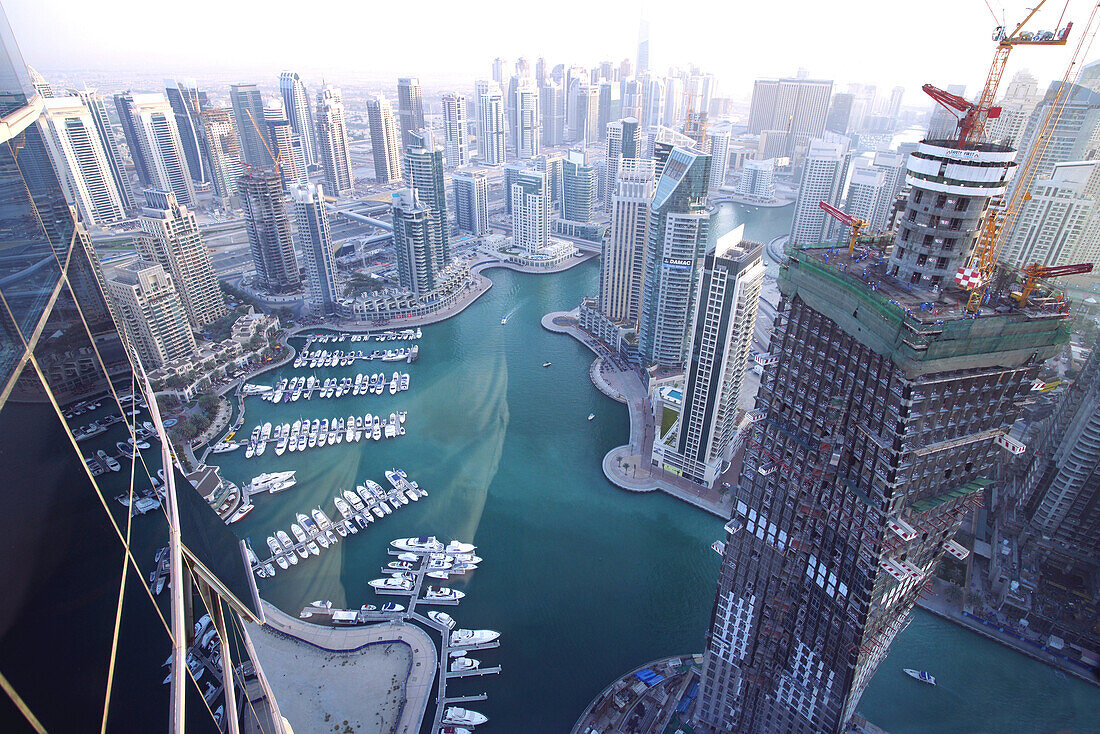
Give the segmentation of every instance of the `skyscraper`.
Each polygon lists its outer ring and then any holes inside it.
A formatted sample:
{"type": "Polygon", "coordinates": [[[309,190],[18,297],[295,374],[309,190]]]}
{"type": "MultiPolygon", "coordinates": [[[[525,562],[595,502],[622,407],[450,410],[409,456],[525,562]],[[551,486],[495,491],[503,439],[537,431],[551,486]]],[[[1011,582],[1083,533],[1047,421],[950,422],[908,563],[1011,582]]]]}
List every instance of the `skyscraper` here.
{"type": "MultiPolygon", "coordinates": [[[[883,209],[883,202],[889,194],[886,185],[885,172],[875,167],[861,157],[856,161],[851,170],[847,193],[843,209],[849,215],[869,223],[871,231],[875,231],[876,217],[883,209]]],[[[850,233],[846,226],[837,230],[835,239],[846,240],[850,233]]]]}
{"type": "Polygon", "coordinates": [[[518,172],[515,181],[511,187],[513,238],[514,246],[530,254],[537,253],[549,244],[550,220],[550,196],[545,173],[535,170],[527,169],[518,172]]]}
{"type": "Polygon", "coordinates": [[[505,161],[506,137],[503,95],[499,86],[487,84],[480,89],[477,103],[478,113],[478,145],[479,159],[484,165],[495,166],[503,165],[505,161]]]}
{"type": "Polygon", "coordinates": [[[539,92],[533,81],[528,77],[522,77],[515,93],[515,141],[517,157],[522,159],[533,158],[539,155],[541,138],[541,120],[539,108],[539,92]]]}
{"type": "Polygon", "coordinates": [[[655,191],[650,221],[639,335],[640,353],[645,366],[655,365],[678,370],[683,367],[701,260],[713,238],[713,212],[706,207],[710,174],[710,156],[691,149],[675,146],[667,153],[655,191]]]}
{"type": "Polygon", "coordinates": [[[640,120],[643,127],[648,130],[654,129],[661,125],[664,115],[665,83],[663,78],[657,77],[646,80],[643,85],[641,104],[642,108],[640,120]]]}
{"type": "Polygon", "coordinates": [[[748,133],[759,134],[766,130],[789,131],[788,154],[808,144],[810,140],[821,137],[825,128],[832,88],[832,80],[787,79],[757,80],[754,85],[748,124],[748,133]]]}
{"type": "MultiPolygon", "coordinates": [[[[932,140],[949,139],[958,138],[958,117],[950,110],[937,103],[933,108],[926,138],[932,140]]],[[[952,84],[947,86],[946,91],[954,95],[965,97],[965,85],[952,84]]]]}
{"type": "Polygon", "coordinates": [[[711,156],[712,160],[710,190],[715,192],[719,191],[725,184],[729,166],[729,154],[731,138],[731,131],[726,127],[725,129],[712,129],[707,132],[705,143],[705,149],[711,156]]]}
{"type": "Polygon", "coordinates": [[[563,162],[563,197],[562,218],[574,222],[586,223],[592,221],[596,206],[598,182],[597,168],[589,162],[584,151],[570,150],[563,162]]]}
{"type": "Polygon", "coordinates": [[[641,156],[641,129],[637,119],[631,118],[625,118],[607,123],[605,157],[606,166],[604,190],[600,198],[606,205],[610,205],[612,193],[616,185],[620,161],[627,158],[637,158],[641,156]]]}
{"type": "Polygon", "coordinates": [[[851,155],[844,144],[816,140],[811,143],[804,159],[799,191],[795,205],[789,241],[791,245],[798,245],[819,243],[828,240],[833,221],[819,206],[821,200],[839,208],[845,178],[851,155]]]}
{"type": "Polygon", "coordinates": [[[316,314],[336,314],[340,295],[336,278],[335,254],[331,237],[327,212],[325,206],[322,185],[307,183],[293,185],[290,190],[297,238],[304,255],[307,287],[307,302],[311,311],[316,314]]]}
{"type": "Polygon", "coordinates": [[[1018,309],[1007,300],[976,317],[965,312],[967,293],[949,285],[938,292],[888,275],[888,263],[847,254],[846,247],[804,247],[792,249],[777,282],[783,297],[768,351],[771,360],[758,391],[749,443],[734,494],[734,513],[728,524],[696,710],[697,732],[836,734],[844,732],[864,690],[946,551],[963,558],[968,553],[951,538],[991,483],[988,472],[1000,450],[996,440],[1015,419],[1042,361],[1063,350],[1066,337],[1057,318],[1040,319],[1038,309],[1018,309]]]}
{"type": "Polygon", "coordinates": [[[434,218],[431,208],[420,201],[415,189],[407,188],[393,193],[391,207],[394,247],[396,259],[399,285],[416,297],[424,297],[436,287],[436,275],[445,266],[438,260],[438,251],[433,242],[434,218]]]}
{"type": "Polygon", "coordinates": [[[209,174],[215,195],[225,207],[236,208],[240,206],[240,200],[237,194],[238,181],[243,171],[239,141],[236,131],[232,109],[225,107],[211,107],[201,112],[209,163],[209,174]]]}
{"type": "Polygon", "coordinates": [[[91,112],[79,97],[53,97],[44,102],[44,113],[40,120],[51,157],[68,199],[76,205],[82,221],[88,225],[105,224],[125,218],[124,206],[116,185],[91,112]]]}
{"type": "Polygon", "coordinates": [[[304,148],[300,138],[285,115],[281,101],[271,100],[265,106],[265,118],[264,127],[269,148],[278,161],[278,168],[283,180],[284,190],[288,191],[292,185],[308,183],[307,165],[304,148]]]}
{"type": "Polygon", "coordinates": [[[1088,230],[1097,210],[1096,194],[1100,189],[1100,165],[1095,160],[1055,164],[1051,176],[1035,181],[1031,188],[1031,198],[1023,204],[1012,233],[1003,246],[1003,261],[1020,268],[1036,263],[1045,267],[1095,261],[1100,254],[1092,246],[1097,234],[1088,230]]]}
{"type": "Polygon", "coordinates": [[[468,165],[470,161],[469,144],[469,127],[467,113],[467,99],[464,95],[451,92],[443,95],[442,102],[445,146],[444,151],[446,167],[453,168],[468,165]]]}
{"type": "Polygon", "coordinates": [[[239,83],[230,85],[230,98],[244,162],[252,166],[271,167],[271,159],[264,144],[263,134],[264,126],[264,101],[257,85],[249,83],[239,83]]]}
{"type": "Polygon", "coordinates": [[[192,179],[188,170],[174,115],[164,95],[124,93],[115,96],[115,101],[123,126],[130,152],[143,183],[149,187],[172,191],[182,205],[194,207],[196,200],[192,179]]]}
{"type": "Polygon", "coordinates": [[[454,171],[452,178],[452,185],[455,204],[456,224],[459,230],[478,236],[486,235],[489,231],[488,214],[488,189],[487,174],[480,170],[459,169],[454,171]]]}
{"type": "Polygon", "coordinates": [[[106,109],[104,96],[92,90],[84,90],[75,92],[89,110],[113,180],[124,210],[129,211],[135,208],[136,204],[133,194],[130,179],[123,163],[123,159],[106,109]]]}
{"type": "Polygon", "coordinates": [[[198,330],[224,316],[228,313],[211,261],[208,248],[200,231],[194,213],[178,203],[173,192],[148,189],[145,193],[146,205],[142,210],[139,222],[143,233],[138,243],[139,253],[143,259],[160,264],[171,276],[188,321],[194,329],[198,330]]]}
{"type": "Polygon", "coordinates": [[[636,66],[638,75],[649,70],[649,24],[647,19],[641,18],[639,26],[639,35],[636,66]]]}
{"type": "Polygon", "coordinates": [[[434,271],[440,270],[450,262],[450,225],[444,180],[443,150],[422,132],[410,134],[410,143],[404,154],[405,180],[409,187],[415,189],[419,202],[428,207],[431,213],[428,226],[429,244],[434,271]]]}
{"type": "Polygon", "coordinates": [[[572,85],[568,102],[568,123],[569,139],[576,142],[587,140],[596,140],[597,132],[599,93],[599,87],[578,82],[572,85]]]}
{"type": "Polygon", "coordinates": [[[743,167],[741,178],[735,192],[742,197],[767,201],[775,198],[774,172],[775,166],[775,159],[768,159],[764,160],[746,160],[743,167]]]}
{"type": "Polygon", "coordinates": [[[848,133],[854,99],[854,95],[850,93],[838,93],[833,94],[826,119],[825,130],[842,135],[848,133]]]}
{"type": "Polygon", "coordinates": [[[552,155],[543,154],[534,160],[536,170],[542,171],[546,174],[552,208],[560,209],[563,207],[564,189],[563,181],[564,177],[564,161],[560,155],[552,155]]]}
{"type": "Polygon", "coordinates": [[[738,402],[752,342],[758,304],[765,271],[761,258],[762,244],[742,241],[744,224],[719,238],[716,247],[705,256],[695,304],[681,410],[674,428],[653,443],[653,463],[701,485],[712,486],[731,461],[739,420],[738,402]]]}
{"type": "Polygon", "coordinates": [[[308,166],[318,165],[318,159],[315,124],[308,91],[304,83],[296,72],[285,71],[280,74],[279,84],[286,115],[294,132],[299,136],[308,166]]]}
{"type": "Polygon", "coordinates": [[[244,211],[251,255],[257,281],[261,288],[277,293],[298,291],[301,286],[301,279],[292,239],[292,227],[286,208],[286,197],[283,191],[281,176],[271,170],[255,170],[250,174],[242,175],[238,181],[238,194],[241,198],[244,211]]]}
{"type": "Polygon", "coordinates": [[[623,109],[620,84],[618,82],[602,81],[599,86],[599,97],[597,115],[597,131],[602,140],[606,134],[608,124],[623,117],[623,109]]]}
{"type": "Polygon", "coordinates": [[[318,152],[329,191],[338,196],[346,194],[354,188],[354,181],[351,165],[351,154],[347,138],[344,106],[340,89],[326,84],[318,94],[316,117],[318,152]]]}
{"type": "Polygon", "coordinates": [[[417,132],[424,127],[424,116],[421,86],[418,78],[398,78],[398,120],[402,138],[402,149],[410,144],[410,134],[417,132]]]}
{"type": "Polygon", "coordinates": [[[382,95],[377,95],[367,101],[367,108],[376,182],[385,183],[401,180],[401,160],[399,144],[400,140],[397,125],[391,103],[382,95]]]}
{"type": "Polygon", "coordinates": [[[539,106],[541,118],[542,147],[548,147],[560,145],[564,141],[565,121],[565,99],[560,85],[552,80],[545,80],[540,84],[539,91],[540,97],[539,106]]]}
{"type": "Polygon", "coordinates": [[[630,324],[636,327],[640,319],[646,256],[649,240],[650,211],[656,183],[654,163],[650,160],[635,158],[624,158],[619,164],[611,200],[610,235],[603,248],[600,275],[599,309],[612,322],[630,324]]]}
{"type": "Polygon", "coordinates": [[[209,181],[206,165],[205,138],[201,124],[201,111],[209,105],[206,92],[199,89],[194,79],[166,81],[166,96],[174,114],[188,168],[195,183],[203,183],[209,181]]]}
{"type": "Polygon", "coordinates": [[[156,262],[138,260],[116,268],[116,272],[106,281],[106,288],[128,344],[137,355],[146,369],[156,369],[173,360],[191,355],[195,351],[196,343],[172,277],[156,262]]]}

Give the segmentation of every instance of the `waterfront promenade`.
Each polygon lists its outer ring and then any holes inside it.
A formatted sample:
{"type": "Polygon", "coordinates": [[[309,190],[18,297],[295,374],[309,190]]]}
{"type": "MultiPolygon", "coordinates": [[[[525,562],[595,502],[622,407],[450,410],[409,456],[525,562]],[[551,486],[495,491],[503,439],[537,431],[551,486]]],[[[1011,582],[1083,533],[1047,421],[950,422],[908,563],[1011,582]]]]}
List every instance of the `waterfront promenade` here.
{"type": "Polygon", "coordinates": [[[633,492],[661,491],[724,519],[730,518],[733,500],[731,492],[723,492],[723,483],[731,481],[726,476],[720,477],[712,490],[651,466],[650,459],[654,437],[655,419],[650,410],[647,392],[638,373],[629,367],[621,367],[607,348],[577,326],[578,310],[567,312],[550,312],[543,317],[542,326],[549,331],[573,337],[597,355],[588,372],[594,386],[607,396],[627,406],[630,420],[629,442],[606,453],[602,463],[603,472],[607,479],[620,488],[633,492]]]}
{"type": "Polygon", "coordinates": [[[437,651],[431,638],[418,626],[395,622],[360,627],[340,628],[315,625],[292,617],[265,601],[263,607],[266,620],[263,626],[248,625],[250,636],[279,703],[281,713],[298,732],[343,731],[414,734],[419,731],[434,684],[437,667],[437,651]]]}

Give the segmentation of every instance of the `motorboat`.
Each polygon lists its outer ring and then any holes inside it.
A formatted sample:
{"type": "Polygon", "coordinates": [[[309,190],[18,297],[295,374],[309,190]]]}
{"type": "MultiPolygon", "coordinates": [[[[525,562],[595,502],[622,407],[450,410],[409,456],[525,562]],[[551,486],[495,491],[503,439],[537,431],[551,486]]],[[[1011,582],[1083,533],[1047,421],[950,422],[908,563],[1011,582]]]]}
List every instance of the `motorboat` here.
{"type": "Polygon", "coordinates": [[[472,553],[476,550],[476,546],[455,540],[452,540],[443,551],[448,554],[465,554],[472,553]]]}
{"type": "Polygon", "coordinates": [[[485,644],[493,641],[499,638],[500,633],[492,630],[481,630],[459,629],[452,631],[450,638],[450,645],[457,647],[467,647],[485,644]]]}
{"type": "Polygon", "coordinates": [[[924,683],[935,686],[936,682],[935,677],[926,671],[911,669],[903,669],[904,672],[911,677],[916,679],[924,683]]]}
{"type": "Polygon", "coordinates": [[[443,625],[449,630],[454,629],[456,622],[451,616],[444,612],[432,610],[428,612],[427,615],[431,620],[443,625]]]}
{"type": "Polygon", "coordinates": [[[367,488],[361,484],[356,487],[357,494],[358,493],[367,507],[379,518],[384,517],[384,513],[378,505],[377,500],[367,488]]]}
{"type": "Polygon", "coordinates": [[[546,362],[544,362],[542,366],[545,368],[551,366],[552,364],[552,362],[548,361],[546,362]]]}
{"type": "Polygon", "coordinates": [[[344,438],[345,442],[352,443],[355,437],[355,415],[349,415],[346,421],[345,426],[346,426],[344,438]]]}
{"type": "Polygon", "coordinates": [[[470,710],[459,707],[452,706],[447,708],[442,719],[443,724],[471,726],[476,726],[484,723],[488,721],[488,717],[475,711],[470,710]]]}
{"type": "Polygon", "coordinates": [[[299,556],[304,560],[313,550],[307,547],[310,542],[308,537],[299,525],[295,523],[291,524],[291,531],[299,544],[296,550],[299,556]]]}
{"type": "Polygon", "coordinates": [[[478,660],[467,657],[458,657],[460,658],[453,659],[450,664],[450,669],[451,673],[470,671],[477,669],[481,663],[478,660]]]}
{"type": "Polygon", "coordinates": [[[401,577],[388,577],[383,579],[375,579],[368,582],[369,586],[381,593],[396,593],[411,592],[413,588],[413,582],[407,578],[401,577]]]}
{"type": "Polygon", "coordinates": [[[442,551],[444,547],[434,536],[423,536],[415,538],[394,539],[390,545],[399,550],[420,553],[429,552],[442,551]]]}
{"type": "Polygon", "coordinates": [[[383,604],[380,611],[387,613],[392,613],[403,612],[406,608],[402,605],[391,602],[383,604]]]}
{"type": "Polygon", "coordinates": [[[324,445],[327,443],[329,435],[329,422],[327,418],[321,421],[319,434],[318,437],[318,445],[324,445]]]}
{"type": "Polygon", "coordinates": [[[364,501],[353,491],[345,489],[342,493],[343,497],[342,498],[353,508],[355,512],[363,512],[366,508],[364,501]]]}
{"type": "Polygon", "coordinates": [[[252,479],[248,486],[248,495],[266,492],[273,494],[287,489],[296,485],[295,470],[290,471],[263,473],[252,479]]]}
{"type": "Polygon", "coordinates": [[[592,421],[593,420],[595,416],[594,413],[590,413],[587,418],[588,421],[592,421]]]}
{"type": "Polygon", "coordinates": [[[266,540],[268,546],[271,551],[272,555],[281,568],[285,570],[289,567],[289,562],[285,559],[281,545],[274,536],[268,536],[266,540]]]}
{"type": "Polygon", "coordinates": [[[398,555],[397,557],[399,561],[419,562],[421,560],[421,556],[415,553],[403,552],[398,555]]]}
{"type": "Polygon", "coordinates": [[[387,570],[400,571],[412,571],[415,566],[414,562],[404,561],[391,561],[387,563],[387,570]]]}
{"type": "Polygon", "coordinates": [[[447,587],[439,587],[429,586],[426,591],[422,600],[423,603],[459,601],[466,596],[464,592],[447,587]]]}
{"type": "MultiPolygon", "coordinates": [[[[282,547],[286,556],[292,565],[296,565],[298,561],[298,553],[295,552],[294,545],[285,531],[279,529],[275,534],[282,547]]],[[[303,550],[299,552],[303,558],[306,556],[306,551],[303,550]]]]}

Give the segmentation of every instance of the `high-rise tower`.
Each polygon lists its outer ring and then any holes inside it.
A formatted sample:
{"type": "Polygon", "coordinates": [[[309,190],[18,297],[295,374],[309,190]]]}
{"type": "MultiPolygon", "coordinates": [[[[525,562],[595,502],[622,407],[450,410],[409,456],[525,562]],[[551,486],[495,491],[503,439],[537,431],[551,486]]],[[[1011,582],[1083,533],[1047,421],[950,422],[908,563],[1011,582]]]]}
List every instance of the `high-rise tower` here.
{"type": "Polygon", "coordinates": [[[340,89],[326,84],[318,94],[316,116],[318,150],[319,156],[329,191],[338,196],[350,192],[354,187],[354,178],[352,173],[351,154],[348,143],[345,118],[345,110],[340,89]]]}
{"type": "Polygon", "coordinates": [[[532,80],[528,77],[522,77],[515,93],[515,144],[517,157],[523,159],[533,158],[539,155],[541,139],[541,120],[539,106],[539,91],[532,80]]]}
{"type": "Polygon", "coordinates": [[[134,209],[136,205],[129,176],[125,168],[117,140],[106,109],[104,96],[92,90],[81,90],[75,92],[89,110],[114,183],[124,209],[128,211],[134,209]]]}
{"type": "Polygon", "coordinates": [[[443,94],[442,101],[445,146],[444,151],[446,167],[455,168],[468,165],[470,161],[469,144],[469,127],[467,113],[467,100],[465,95],[454,93],[443,94]]]}
{"type": "Polygon", "coordinates": [[[421,85],[418,78],[398,78],[398,120],[402,138],[402,149],[410,144],[410,135],[418,131],[424,127],[424,117],[421,85]]]}
{"type": "Polygon", "coordinates": [[[444,180],[443,150],[431,140],[431,136],[422,131],[410,135],[410,144],[406,149],[404,157],[405,182],[416,191],[419,202],[428,207],[431,213],[428,234],[434,270],[440,270],[450,262],[450,225],[444,180]]]}
{"type": "Polygon", "coordinates": [[[654,162],[650,160],[626,157],[620,162],[611,200],[610,235],[603,249],[600,276],[599,306],[601,313],[613,322],[629,324],[636,327],[640,319],[646,255],[649,244],[650,213],[656,182],[654,162]]]}
{"type": "Polygon", "coordinates": [[[526,169],[517,172],[515,179],[511,186],[513,237],[515,246],[530,254],[537,253],[549,244],[551,202],[545,173],[536,170],[526,169]]]}
{"type": "Polygon", "coordinates": [[[420,201],[415,189],[408,188],[393,193],[391,207],[394,243],[399,285],[416,297],[424,297],[436,287],[436,275],[445,265],[438,260],[438,250],[435,246],[433,234],[436,226],[431,208],[420,201]]]}
{"type": "Polygon", "coordinates": [[[367,100],[367,109],[376,183],[385,183],[401,180],[400,135],[391,103],[382,94],[367,100]]]}
{"type": "Polygon", "coordinates": [[[147,369],[156,369],[175,359],[191,355],[197,346],[172,277],[158,263],[140,260],[118,267],[113,276],[106,281],[106,289],[127,342],[147,369]]]}
{"type": "Polygon", "coordinates": [[[115,101],[123,126],[129,148],[140,177],[148,187],[173,191],[180,204],[193,207],[196,202],[195,192],[176,125],[175,116],[164,95],[124,93],[115,96],[115,101]]]}
{"type": "Polygon", "coordinates": [[[592,221],[596,206],[598,183],[598,176],[596,168],[589,160],[583,150],[570,150],[563,163],[563,197],[562,218],[573,222],[587,223],[592,221]]]}
{"type": "Polygon", "coordinates": [[[340,295],[337,285],[335,259],[327,212],[325,206],[322,185],[308,183],[292,185],[290,192],[295,221],[296,236],[304,254],[307,289],[307,303],[314,314],[331,314],[336,313],[340,295]]]}
{"type": "Polygon", "coordinates": [[[199,89],[195,80],[167,80],[165,90],[168,101],[175,115],[176,124],[189,170],[195,183],[204,183],[210,180],[206,169],[207,157],[205,149],[205,138],[202,128],[201,113],[209,104],[206,92],[199,89]]]}
{"type": "Polygon", "coordinates": [[[505,161],[506,140],[505,117],[503,93],[498,85],[479,82],[477,105],[478,113],[478,147],[479,159],[484,165],[495,166],[503,165],[505,161]]]}
{"type": "Polygon", "coordinates": [[[612,193],[616,184],[621,160],[631,158],[639,158],[642,152],[641,137],[641,129],[637,119],[631,118],[625,118],[607,123],[606,134],[604,189],[601,193],[600,198],[606,205],[610,205],[612,193]]]}
{"type": "Polygon", "coordinates": [[[459,169],[452,174],[452,185],[455,203],[456,224],[459,230],[478,236],[486,235],[489,231],[488,212],[488,187],[487,174],[480,170],[459,169]]]}
{"type": "Polygon", "coordinates": [[[215,195],[224,207],[235,208],[240,206],[237,188],[239,178],[243,172],[242,158],[232,110],[226,107],[211,107],[201,112],[209,164],[209,174],[215,195]]]}
{"type": "Polygon", "coordinates": [[[244,162],[254,166],[271,166],[271,160],[264,145],[263,131],[264,127],[264,103],[262,95],[257,85],[250,83],[239,83],[230,85],[230,98],[244,162]]]}
{"type": "Polygon", "coordinates": [[[313,113],[307,87],[296,72],[285,71],[280,74],[280,90],[286,115],[294,131],[300,138],[307,165],[312,166],[318,164],[316,129],[313,118],[313,113]]]}
{"type": "Polygon", "coordinates": [[[278,293],[298,291],[302,284],[292,239],[292,227],[286,207],[286,197],[283,191],[281,176],[271,170],[255,170],[249,174],[242,175],[238,181],[238,193],[241,198],[244,211],[251,255],[258,284],[269,291],[278,293]]]}
{"type": "Polygon", "coordinates": [[[799,191],[793,214],[789,241],[791,245],[815,244],[829,239],[833,221],[818,205],[822,201],[839,208],[846,173],[851,156],[845,143],[829,143],[816,139],[810,145],[804,161],[799,191]]]}

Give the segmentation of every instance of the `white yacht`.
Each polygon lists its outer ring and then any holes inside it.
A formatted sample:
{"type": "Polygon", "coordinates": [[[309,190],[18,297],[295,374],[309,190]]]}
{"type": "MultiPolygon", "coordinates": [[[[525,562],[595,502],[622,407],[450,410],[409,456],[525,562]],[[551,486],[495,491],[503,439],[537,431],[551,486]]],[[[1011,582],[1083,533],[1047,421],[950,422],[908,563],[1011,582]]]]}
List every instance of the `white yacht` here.
{"type": "MultiPolygon", "coordinates": [[[[277,530],[276,536],[283,548],[286,556],[292,565],[296,565],[298,561],[298,555],[295,551],[294,544],[284,530],[277,530]]],[[[304,550],[300,552],[303,558],[307,555],[304,550]]]]}
{"type": "Polygon", "coordinates": [[[935,686],[936,682],[935,678],[929,672],[912,669],[902,669],[906,674],[924,683],[935,686]]]}
{"type": "Polygon", "coordinates": [[[467,657],[458,657],[460,658],[453,659],[450,664],[450,672],[458,672],[471,671],[477,669],[481,663],[478,660],[467,657]]]}
{"type": "Polygon", "coordinates": [[[479,645],[494,641],[499,638],[500,633],[492,630],[481,630],[459,629],[452,631],[450,638],[450,645],[457,647],[467,647],[479,645]]]}
{"type": "Polygon", "coordinates": [[[450,554],[469,554],[476,550],[476,546],[455,540],[453,540],[445,547],[444,552],[450,554]]]}
{"type": "Polygon", "coordinates": [[[443,551],[444,546],[433,536],[421,536],[421,537],[397,539],[391,541],[390,545],[399,550],[419,553],[443,551]]]}
{"type": "Polygon", "coordinates": [[[345,440],[348,444],[352,443],[355,437],[355,415],[349,415],[346,422],[345,440]]]}
{"type": "Polygon", "coordinates": [[[355,512],[363,512],[366,508],[365,504],[361,498],[356,493],[346,489],[342,493],[344,500],[353,508],[355,512]]]}
{"type": "Polygon", "coordinates": [[[458,707],[453,706],[446,709],[442,720],[442,724],[451,725],[477,726],[488,721],[488,717],[478,712],[458,707]]]}
{"type": "Polygon", "coordinates": [[[251,495],[265,492],[269,492],[273,494],[291,487],[296,484],[295,471],[289,471],[264,473],[252,479],[248,486],[248,493],[251,495]]]}
{"type": "Polygon", "coordinates": [[[327,442],[329,434],[329,422],[327,418],[321,420],[320,428],[318,436],[318,445],[325,445],[327,442]]]}
{"type": "Polygon", "coordinates": [[[465,593],[448,587],[439,587],[429,586],[426,591],[421,603],[426,603],[458,601],[465,597],[465,593]]]}
{"type": "Polygon", "coordinates": [[[390,577],[382,579],[376,579],[369,581],[369,585],[378,592],[383,593],[396,593],[411,592],[413,588],[413,582],[407,578],[401,577],[390,577]]]}
{"type": "Polygon", "coordinates": [[[428,612],[427,615],[431,620],[443,625],[449,630],[454,629],[456,623],[454,619],[449,615],[447,613],[433,610],[428,612]]]}

